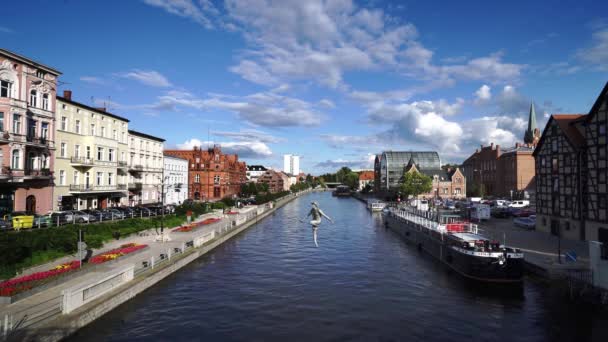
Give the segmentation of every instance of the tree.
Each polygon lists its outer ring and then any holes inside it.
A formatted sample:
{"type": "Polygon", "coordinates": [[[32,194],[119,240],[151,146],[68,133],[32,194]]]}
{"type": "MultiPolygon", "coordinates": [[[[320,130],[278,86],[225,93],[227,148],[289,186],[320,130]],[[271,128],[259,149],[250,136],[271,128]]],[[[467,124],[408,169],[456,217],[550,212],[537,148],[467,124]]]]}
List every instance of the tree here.
{"type": "Polygon", "coordinates": [[[342,167],[341,169],[337,171],[336,176],[336,181],[339,182],[344,183],[345,179],[346,176],[352,172],[350,168],[346,167],[342,167]]]}
{"type": "Polygon", "coordinates": [[[406,197],[410,196],[417,197],[418,195],[430,192],[432,189],[432,179],[429,177],[415,170],[413,170],[404,173],[403,177],[403,181],[400,187],[400,192],[406,197]]]}
{"type": "Polygon", "coordinates": [[[359,182],[359,176],[357,173],[350,171],[352,172],[350,172],[344,176],[343,183],[348,186],[349,186],[351,190],[355,190],[358,188],[359,182]]]}
{"type": "Polygon", "coordinates": [[[373,186],[369,183],[365,185],[361,191],[361,193],[366,194],[370,192],[372,190],[373,186]]]}

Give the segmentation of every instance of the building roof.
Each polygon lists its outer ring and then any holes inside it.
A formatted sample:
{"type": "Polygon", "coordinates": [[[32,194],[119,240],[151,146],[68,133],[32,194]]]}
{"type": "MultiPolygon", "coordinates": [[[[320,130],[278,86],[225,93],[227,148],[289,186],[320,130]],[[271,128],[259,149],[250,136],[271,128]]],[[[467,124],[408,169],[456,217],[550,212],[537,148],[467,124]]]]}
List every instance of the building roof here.
{"type": "Polygon", "coordinates": [[[553,114],[550,118],[534,152],[534,156],[539,150],[540,152],[542,143],[544,143],[545,138],[548,131],[547,127],[549,127],[552,121],[555,121],[559,127],[573,147],[578,148],[585,145],[585,139],[574,125],[577,122],[586,116],[583,114],[553,114]]]}
{"type": "Polygon", "coordinates": [[[382,154],[386,156],[387,164],[396,167],[402,168],[406,165],[412,160],[416,165],[419,170],[428,169],[441,169],[441,164],[439,156],[437,152],[433,151],[411,152],[413,151],[386,151],[382,154]]]}
{"type": "Polygon", "coordinates": [[[364,171],[359,174],[359,179],[360,181],[367,180],[374,180],[374,178],[375,176],[373,171],[364,171]]]}
{"type": "Polygon", "coordinates": [[[135,135],[153,140],[155,140],[161,142],[165,142],[165,139],[157,137],[151,135],[136,131],[132,130],[128,130],[129,134],[135,135]]]}
{"type": "MultiPolygon", "coordinates": [[[[608,95],[608,82],[607,82],[595,102],[588,114],[592,114],[597,112],[603,102],[604,101],[608,101],[607,97],[608,95]]],[[[592,117],[589,115],[585,117],[588,120],[592,117]]]]}
{"type": "Polygon", "coordinates": [[[164,157],[164,158],[177,159],[182,160],[187,162],[189,160],[185,158],[184,158],[169,154],[163,153],[164,157]]]}
{"type": "Polygon", "coordinates": [[[585,145],[585,139],[580,132],[572,123],[583,116],[583,114],[555,114],[551,116],[556,120],[556,121],[568,139],[575,147],[579,147],[585,145]]]}
{"type": "Polygon", "coordinates": [[[62,74],[61,72],[53,68],[35,61],[26,57],[5,49],[0,49],[0,54],[1,54],[24,63],[32,65],[36,67],[44,70],[53,74],[57,75],[57,76],[62,74]]]}
{"type": "Polygon", "coordinates": [[[78,106],[83,108],[97,113],[101,115],[104,115],[118,119],[126,122],[130,122],[130,120],[126,118],[120,116],[100,109],[99,108],[91,107],[89,106],[76,101],[70,100],[64,97],[58,95],[56,96],[57,100],[68,103],[72,105],[78,106]]]}
{"type": "Polygon", "coordinates": [[[264,166],[260,165],[248,165],[247,168],[250,171],[265,171],[267,170],[264,166]]]}
{"type": "Polygon", "coordinates": [[[516,144],[516,146],[510,147],[502,150],[502,155],[510,153],[533,153],[535,149],[535,148],[530,146],[524,145],[516,144]]]}

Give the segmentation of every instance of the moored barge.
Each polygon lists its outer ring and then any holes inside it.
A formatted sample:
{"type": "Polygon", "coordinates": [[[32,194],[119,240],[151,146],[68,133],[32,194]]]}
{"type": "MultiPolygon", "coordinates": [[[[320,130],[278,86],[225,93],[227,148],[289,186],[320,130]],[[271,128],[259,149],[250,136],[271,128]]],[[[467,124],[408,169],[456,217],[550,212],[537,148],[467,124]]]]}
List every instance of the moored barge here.
{"type": "Polygon", "coordinates": [[[523,279],[524,259],[523,253],[518,249],[502,245],[497,241],[492,241],[479,233],[477,225],[469,222],[457,221],[453,219],[448,222],[435,221],[420,215],[424,213],[393,207],[383,211],[386,226],[395,231],[407,241],[415,245],[421,250],[426,252],[458,273],[467,278],[482,282],[499,283],[521,283],[523,279]]]}

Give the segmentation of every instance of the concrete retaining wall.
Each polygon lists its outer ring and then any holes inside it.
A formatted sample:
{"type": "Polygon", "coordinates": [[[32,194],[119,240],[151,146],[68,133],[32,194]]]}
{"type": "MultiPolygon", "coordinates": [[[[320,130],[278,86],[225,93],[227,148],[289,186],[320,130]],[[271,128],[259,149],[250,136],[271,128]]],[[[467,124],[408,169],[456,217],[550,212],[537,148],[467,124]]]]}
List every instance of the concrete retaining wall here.
{"type": "Polygon", "coordinates": [[[144,291],[178,270],[255,224],[266,217],[298,196],[290,196],[289,198],[278,200],[272,208],[265,210],[262,214],[238,227],[219,236],[212,240],[203,242],[202,247],[189,250],[183,254],[174,256],[169,263],[150,269],[131,281],[118,287],[113,291],[102,295],[85,304],[81,307],[67,314],[62,315],[57,319],[40,328],[24,330],[11,337],[23,341],[58,341],[69,336],[78,330],[144,291]]]}

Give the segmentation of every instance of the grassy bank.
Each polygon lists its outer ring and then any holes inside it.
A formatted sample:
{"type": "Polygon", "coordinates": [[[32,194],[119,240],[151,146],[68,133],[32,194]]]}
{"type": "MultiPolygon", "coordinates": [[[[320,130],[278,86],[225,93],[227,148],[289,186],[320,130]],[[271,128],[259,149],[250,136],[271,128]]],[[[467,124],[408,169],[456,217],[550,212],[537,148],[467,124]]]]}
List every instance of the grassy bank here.
{"type": "MultiPolygon", "coordinates": [[[[10,231],[0,233],[0,279],[6,279],[12,277],[20,270],[45,263],[67,255],[74,254],[77,250],[78,233],[81,229],[84,234],[84,239],[89,248],[101,248],[104,243],[114,239],[118,236],[123,237],[149,229],[160,228],[160,216],[147,219],[137,218],[102,223],[78,225],[68,225],[46,229],[34,230],[29,231],[23,230],[19,232],[10,231]]],[[[194,218],[210,210],[202,204],[193,204],[195,205],[178,207],[174,215],[166,215],[164,219],[164,227],[172,227],[180,225],[186,221],[186,211],[192,211],[194,218]]]]}

